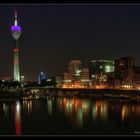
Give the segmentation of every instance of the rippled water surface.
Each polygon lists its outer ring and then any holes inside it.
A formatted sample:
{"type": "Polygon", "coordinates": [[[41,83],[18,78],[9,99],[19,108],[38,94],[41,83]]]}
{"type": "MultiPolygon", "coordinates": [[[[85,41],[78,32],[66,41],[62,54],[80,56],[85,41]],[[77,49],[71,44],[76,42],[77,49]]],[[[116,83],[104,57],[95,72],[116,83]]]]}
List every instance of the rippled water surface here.
{"type": "Polygon", "coordinates": [[[127,100],[101,99],[81,98],[73,97],[75,98],[61,97],[56,98],[52,97],[48,97],[42,100],[41,99],[20,101],[18,100],[6,101],[8,100],[0,100],[0,135],[76,135],[101,135],[105,134],[112,135],[116,134],[119,135],[123,134],[126,135],[140,135],[140,102],[131,102],[127,100]]]}

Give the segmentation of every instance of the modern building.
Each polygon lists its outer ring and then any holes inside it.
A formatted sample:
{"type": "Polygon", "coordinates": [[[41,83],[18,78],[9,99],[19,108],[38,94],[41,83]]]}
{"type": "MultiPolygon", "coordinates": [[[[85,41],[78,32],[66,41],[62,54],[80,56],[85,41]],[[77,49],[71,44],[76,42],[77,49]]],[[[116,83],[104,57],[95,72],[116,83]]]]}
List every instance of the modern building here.
{"type": "Polygon", "coordinates": [[[17,12],[15,12],[15,17],[14,24],[15,25],[11,26],[11,31],[12,35],[15,40],[15,46],[13,50],[14,52],[14,62],[13,60],[14,66],[14,73],[13,80],[15,81],[19,81],[19,83],[21,79],[20,78],[19,62],[19,51],[18,40],[21,34],[21,28],[18,24],[17,19],[17,12]]]}
{"type": "Polygon", "coordinates": [[[72,82],[71,77],[66,71],[63,75],[63,82],[66,83],[71,83],[72,82]]]}
{"type": "Polygon", "coordinates": [[[115,78],[115,73],[113,72],[109,73],[107,75],[107,88],[110,89],[120,89],[120,81],[119,80],[115,78]]]}
{"type": "Polygon", "coordinates": [[[107,78],[108,74],[114,72],[114,61],[106,60],[91,60],[89,64],[89,73],[91,81],[91,86],[95,88],[103,88],[107,87],[107,78]]]}
{"type": "Polygon", "coordinates": [[[120,87],[125,88],[127,87],[130,88],[128,87],[132,88],[134,83],[133,84],[134,70],[134,57],[123,57],[119,59],[116,59],[115,62],[115,79],[119,80],[120,82],[120,87]]]}
{"type": "Polygon", "coordinates": [[[40,72],[39,76],[38,77],[38,84],[41,84],[45,79],[46,81],[46,76],[44,72],[40,72]]]}
{"type": "Polygon", "coordinates": [[[62,76],[57,76],[55,77],[56,81],[56,85],[58,88],[62,86],[63,80],[62,76]]]}
{"type": "Polygon", "coordinates": [[[87,68],[82,68],[81,71],[80,76],[82,81],[83,80],[89,80],[89,69],[87,68]]]}
{"type": "Polygon", "coordinates": [[[63,83],[62,87],[64,88],[71,87],[72,83],[72,80],[70,79],[72,79],[70,75],[66,72],[63,74],[63,80],[62,85],[63,83]]]}
{"type": "Polygon", "coordinates": [[[140,66],[134,66],[134,78],[133,76],[134,89],[139,89],[140,91],[140,66]]]}
{"type": "Polygon", "coordinates": [[[69,79],[73,81],[71,82],[75,81],[80,80],[81,64],[81,61],[79,60],[71,60],[69,64],[68,62],[68,73],[71,79],[69,79]]]}
{"type": "Polygon", "coordinates": [[[81,77],[80,72],[81,74],[81,69],[82,65],[81,67],[81,61],[79,60],[71,60],[68,64],[67,72],[64,73],[63,84],[62,88],[63,87],[66,88],[70,87],[68,88],[73,88],[78,86],[79,87],[81,83],[81,77]]]}
{"type": "Polygon", "coordinates": [[[81,81],[81,85],[88,87],[89,87],[90,82],[89,73],[89,69],[87,68],[82,68],[81,71],[80,75],[81,81]]]}
{"type": "Polygon", "coordinates": [[[89,66],[90,78],[92,78],[92,75],[104,73],[113,72],[114,70],[114,61],[106,60],[91,60],[89,64],[89,66]]]}

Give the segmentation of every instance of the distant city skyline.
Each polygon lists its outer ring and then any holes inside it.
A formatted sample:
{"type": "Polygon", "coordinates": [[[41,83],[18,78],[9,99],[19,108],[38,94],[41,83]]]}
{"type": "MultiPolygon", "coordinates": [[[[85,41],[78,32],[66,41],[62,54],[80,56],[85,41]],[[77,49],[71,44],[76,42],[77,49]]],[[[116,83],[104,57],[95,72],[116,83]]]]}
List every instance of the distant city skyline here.
{"type": "Polygon", "coordinates": [[[81,60],[83,66],[86,68],[91,60],[103,59],[112,60],[116,59],[120,57],[130,56],[134,56],[135,65],[140,65],[140,25],[140,5],[82,5],[60,5],[55,4],[49,5],[0,5],[1,21],[0,20],[1,39],[0,44],[1,48],[0,55],[0,78],[7,77],[7,76],[12,77],[13,73],[13,48],[14,42],[9,29],[13,23],[14,12],[17,11],[19,14],[19,23],[23,29],[22,35],[19,41],[20,48],[19,52],[20,56],[20,67],[21,75],[25,75],[28,80],[37,80],[39,73],[43,71],[44,72],[49,75],[61,75],[66,71],[67,67],[67,63],[71,60],[76,59],[81,60]]]}

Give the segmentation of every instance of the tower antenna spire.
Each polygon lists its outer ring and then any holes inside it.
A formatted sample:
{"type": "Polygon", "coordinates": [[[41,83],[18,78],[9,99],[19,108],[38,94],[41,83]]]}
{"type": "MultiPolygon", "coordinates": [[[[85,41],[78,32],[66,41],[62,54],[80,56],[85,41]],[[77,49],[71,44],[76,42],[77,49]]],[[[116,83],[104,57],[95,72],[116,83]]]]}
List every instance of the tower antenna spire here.
{"type": "Polygon", "coordinates": [[[17,12],[15,10],[15,21],[14,25],[17,26],[18,25],[17,22],[17,12]]]}

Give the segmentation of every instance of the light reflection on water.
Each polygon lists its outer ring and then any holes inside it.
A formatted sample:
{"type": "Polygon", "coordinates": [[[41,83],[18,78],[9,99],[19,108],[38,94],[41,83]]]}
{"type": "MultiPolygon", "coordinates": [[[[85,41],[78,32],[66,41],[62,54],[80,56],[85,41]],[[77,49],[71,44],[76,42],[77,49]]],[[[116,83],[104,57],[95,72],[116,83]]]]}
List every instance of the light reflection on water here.
{"type": "Polygon", "coordinates": [[[17,101],[15,107],[15,112],[14,110],[15,115],[14,113],[15,117],[14,116],[15,120],[15,131],[16,135],[21,135],[21,130],[22,132],[21,128],[22,130],[21,125],[21,105],[19,101],[17,101]]]}
{"type": "Polygon", "coordinates": [[[52,102],[54,102],[50,99],[47,100],[48,112],[50,114],[52,114],[52,102]]]}
{"type": "MultiPolygon", "coordinates": [[[[61,97],[57,98],[49,97],[44,100],[27,100],[23,101],[5,102],[0,101],[0,129],[5,128],[5,133],[8,134],[6,127],[11,127],[11,133],[15,135],[20,135],[24,134],[24,130],[26,133],[26,125],[28,128],[28,123],[35,124],[37,119],[39,123],[53,123],[55,122],[59,123],[60,116],[64,116],[66,125],[70,125],[69,128],[70,129],[89,131],[99,130],[104,131],[104,126],[111,130],[112,129],[117,132],[121,131],[125,133],[132,130],[132,134],[135,130],[140,130],[140,103],[131,103],[125,100],[107,100],[109,99],[104,100],[98,99],[79,98],[73,97],[75,98],[61,97]],[[8,116],[11,121],[11,126],[7,123],[6,119],[8,119],[8,116]],[[54,120],[49,121],[47,120],[54,117],[54,120]],[[14,126],[14,131],[12,128],[14,126]],[[9,115],[11,112],[11,116],[9,115]],[[32,119],[29,118],[32,117],[32,119]],[[46,107],[47,104],[47,109],[46,107]],[[26,117],[26,122],[25,120],[26,117]]],[[[43,126],[39,126],[33,125],[33,127],[38,127],[38,129],[43,130],[49,131],[50,127],[44,124],[43,126]]],[[[31,134],[35,134],[32,127],[30,125],[31,129],[30,130],[31,134]]],[[[65,130],[65,123],[63,127],[61,125],[61,124],[56,124],[65,130]]],[[[55,125],[50,125],[55,130],[55,125]]],[[[80,132],[83,133],[83,131],[80,132]]]]}
{"type": "Polygon", "coordinates": [[[23,100],[23,105],[27,111],[27,112],[29,116],[32,111],[32,100],[27,101],[26,99],[24,102],[23,100]]]}
{"type": "Polygon", "coordinates": [[[108,112],[107,108],[108,106],[107,101],[104,101],[98,100],[92,103],[89,99],[83,99],[71,98],[73,99],[66,98],[62,98],[64,99],[59,100],[58,107],[60,107],[61,111],[65,113],[67,117],[69,117],[72,122],[73,123],[77,125],[78,127],[82,127],[83,125],[83,121],[87,122],[90,118],[90,115],[92,111],[92,118],[94,122],[95,120],[96,122],[97,118],[102,120],[103,121],[107,121],[108,112]]]}

